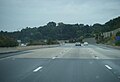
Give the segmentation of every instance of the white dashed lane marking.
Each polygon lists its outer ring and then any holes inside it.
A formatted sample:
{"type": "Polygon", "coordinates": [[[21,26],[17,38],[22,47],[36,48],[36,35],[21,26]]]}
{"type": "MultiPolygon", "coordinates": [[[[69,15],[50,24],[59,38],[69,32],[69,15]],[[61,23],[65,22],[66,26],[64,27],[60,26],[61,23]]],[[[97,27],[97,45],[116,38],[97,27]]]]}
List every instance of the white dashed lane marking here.
{"type": "Polygon", "coordinates": [[[109,65],[105,65],[105,67],[111,70],[112,69],[109,65]]]}
{"type": "Polygon", "coordinates": [[[57,57],[52,57],[52,59],[55,59],[57,57]]]}
{"type": "Polygon", "coordinates": [[[41,65],[40,67],[39,67],[32,71],[35,72],[36,72],[43,68],[41,65]]]}
{"type": "Polygon", "coordinates": [[[99,57],[97,56],[94,57],[97,59],[99,59],[99,57]]]}

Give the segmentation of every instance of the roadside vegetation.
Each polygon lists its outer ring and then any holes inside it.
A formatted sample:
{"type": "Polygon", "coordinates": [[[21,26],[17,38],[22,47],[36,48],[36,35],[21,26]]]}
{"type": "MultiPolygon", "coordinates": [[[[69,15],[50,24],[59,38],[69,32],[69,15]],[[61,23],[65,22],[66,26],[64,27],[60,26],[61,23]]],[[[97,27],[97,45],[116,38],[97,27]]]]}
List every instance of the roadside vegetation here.
{"type": "Polygon", "coordinates": [[[120,32],[117,32],[116,37],[115,45],[120,46],[120,32]]]}
{"type": "Polygon", "coordinates": [[[58,44],[60,43],[56,40],[48,39],[49,40],[44,40],[34,41],[30,41],[27,45],[27,46],[36,45],[49,45],[58,44]]]}
{"type": "Polygon", "coordinates": [[[112,31],[113,31],[119,28],[120,28],[120,17],[113,19],[107,22],[103,25],[99,25],[99,23],[96,27],[96,25],[93,27],[97,28],[95,31],[95,38],[97,43],[101,43],[115,46],[120,46],[120,37],[119,39],[120,35],[120,34],[119,30],[116,34],[112,34],[111,30],[112,31]],[[106,32],[110,32],[107,37],[104,36],[104,32],[105,34],[106,32]]]}
{"type": "Polygon", "coordinates": [[[14,47],[18,46],[18,42],[14,39],[7,36],[4,36],[0,35],[0,47],[14,47]]]}
{"type": "MultiPolygon", "coordinates": [[[[110,44],[108,43],[113,43],[113,38],[111,34],[110,37],[104,37],[103,33],[106,32],[108,32],[114,30],[118,28],[120,28],[120,17],[118,17],[109,21],[104,24],[101,24],[97,23],[93,25],[76,24],[65,24],[62,22],[61,22],[57,24],[54,22],[50,22],[43,26],[35,27],[27,27],[21,30],[22,31],[9,32],[5,32],[1,31],[0,34],[1,36],[2,34],[1,41],[0,45],[3,46],[8,45],[5,47],[9,46],[7,47],[16,46],[19,44],[15,41],[20,39],[21,43],[28,43],[28,45],[43,45],[58,44],[58,41],[61,40],[69,40],[70,43],[78,41],[82,42],[83,38],[88,38],[95,37],[96,41],[96,43],[105,43],[110,44]],[[11,37],[13,38],[10,38],[11,37]]],[[[116,36],[114,38],[115,41],[114,42],[115,45],[119,45],[120,42],[115,40],[116,36]]],[[[118,37],[118,34],[117,35],[118,37]]]]}

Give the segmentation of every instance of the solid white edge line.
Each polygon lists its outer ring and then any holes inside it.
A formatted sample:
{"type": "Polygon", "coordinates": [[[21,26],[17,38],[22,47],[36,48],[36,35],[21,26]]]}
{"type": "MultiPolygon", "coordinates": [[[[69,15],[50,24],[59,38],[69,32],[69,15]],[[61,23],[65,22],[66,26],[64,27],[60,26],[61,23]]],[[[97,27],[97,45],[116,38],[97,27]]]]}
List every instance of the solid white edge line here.
{"type": "Polygon", "coordinates": [[[108,69],[112,69],[109,65],[105,65],[108,69]]]}
{"type": "Polygon", "coordinates": [[[43,68],[41,67],[39,67],[34,70],[33,71],[33,72],[37,72],[39,70],[43,68]]]}

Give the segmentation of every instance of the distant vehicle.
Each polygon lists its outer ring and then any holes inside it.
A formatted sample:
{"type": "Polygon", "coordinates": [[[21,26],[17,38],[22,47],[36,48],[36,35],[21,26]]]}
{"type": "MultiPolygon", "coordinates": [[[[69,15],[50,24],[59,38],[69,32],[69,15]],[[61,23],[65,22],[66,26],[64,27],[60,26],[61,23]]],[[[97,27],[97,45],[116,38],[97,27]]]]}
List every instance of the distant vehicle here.
{"type": "Polygon", "coordinates": [[[76,46],[81,46],[81,43],[80,42],[76,42],[75,45],[76,46]]]}
{"type": "Polygon", "coordinates": [[[87,46],[88,44],[88,42],[84,42],[84,46],[87,46]]]}
{"type": "Polygon", "coordinates": [[[19,45],[23,47],[27,45],[22,43],[23,44],[19,45]]]}

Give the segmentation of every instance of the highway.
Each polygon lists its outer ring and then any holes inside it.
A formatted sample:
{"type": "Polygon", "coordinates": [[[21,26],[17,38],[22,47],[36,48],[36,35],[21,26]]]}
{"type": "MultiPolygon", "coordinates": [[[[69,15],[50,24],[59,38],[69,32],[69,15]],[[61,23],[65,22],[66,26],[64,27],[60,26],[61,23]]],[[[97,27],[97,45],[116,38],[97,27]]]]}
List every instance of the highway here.
{"type": "Polygon", "coordinates": [[[58,47],[46,48],[31,50],[15,53],[9,53],[10,57],[0,58],[0,82],[120,82],[120,50],[115,49],[106,47],[104,46],[90,44],[87,46],[75,46],[75,44],[66,44],[58,47]],[[14,54],[15,55],[10,55],[10,54],[14,54]]]}

